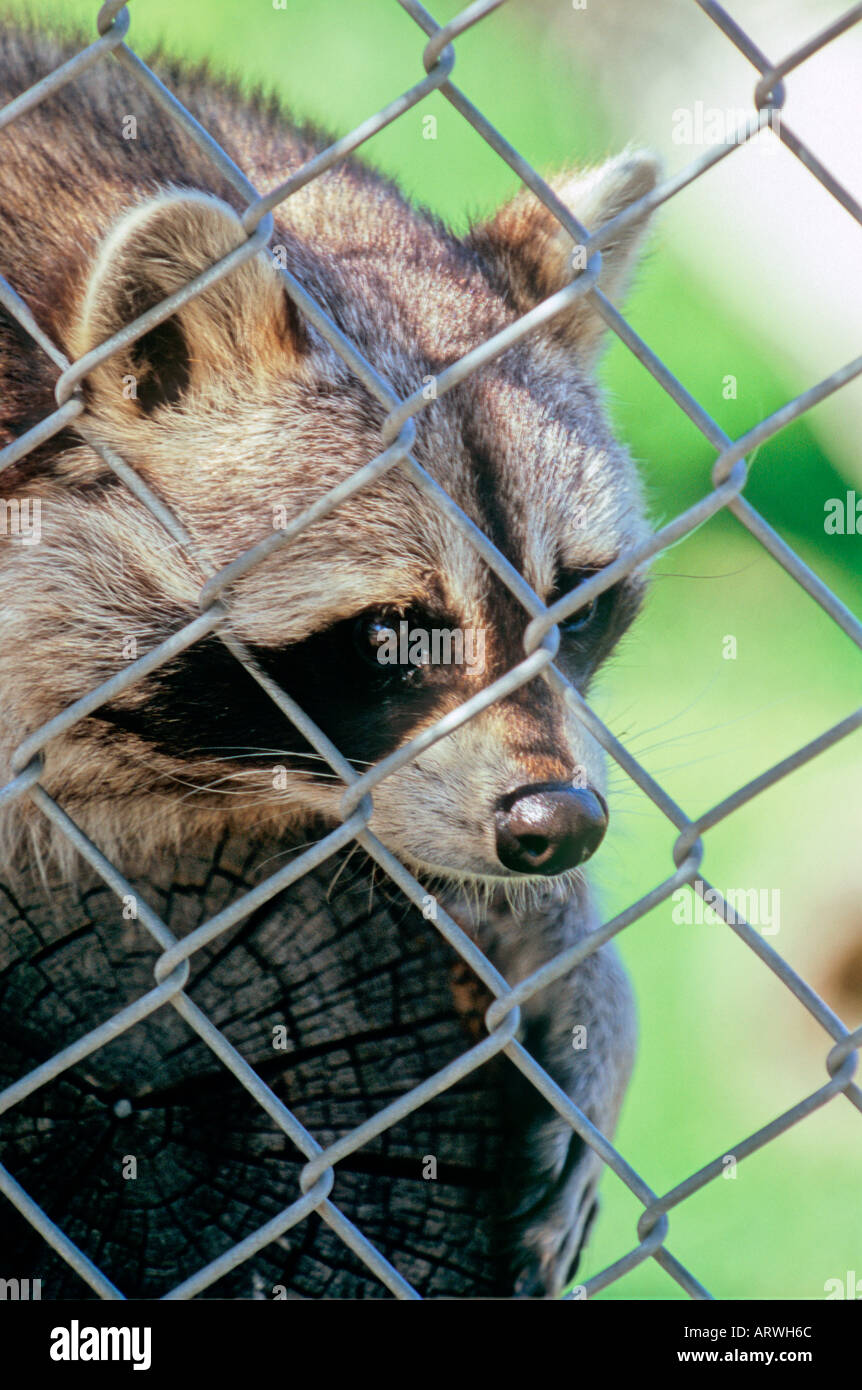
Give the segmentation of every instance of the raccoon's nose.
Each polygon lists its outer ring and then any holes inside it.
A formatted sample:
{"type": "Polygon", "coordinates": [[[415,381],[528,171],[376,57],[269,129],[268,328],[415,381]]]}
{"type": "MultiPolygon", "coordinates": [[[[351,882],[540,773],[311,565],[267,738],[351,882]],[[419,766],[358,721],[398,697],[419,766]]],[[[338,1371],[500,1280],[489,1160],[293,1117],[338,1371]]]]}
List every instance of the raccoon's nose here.
{"type": "Polygon", "coordinates": [[[602,797],[591,789],[581,789],[565,783],[548,783],[523,786],[501,798],[496,815],[496,843],[498,858],[507,869],[526,874],[554,875],[575,867],[587,860],[596,851],[604,836],[608,822],[608,808],[602,797]]]}

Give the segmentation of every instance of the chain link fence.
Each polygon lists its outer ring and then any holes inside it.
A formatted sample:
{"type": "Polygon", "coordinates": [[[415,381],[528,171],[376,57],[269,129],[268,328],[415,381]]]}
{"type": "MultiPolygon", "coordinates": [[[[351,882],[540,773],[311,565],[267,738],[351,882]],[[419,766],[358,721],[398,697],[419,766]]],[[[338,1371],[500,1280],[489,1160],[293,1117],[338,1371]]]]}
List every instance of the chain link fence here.
{"type": "MultiPolygon", "coordinates": [[[[851,1033],[820,997],[700,874],[704,832],[861,726],[860,708],[692,820],[604,724],[554,665],[559,621],[569,618],[638,565],[682,538],[723,509],[730,511],[858,647],[862,647],[862,625],[744,497],[748,453],[862,372],[862,356],[808,389],[735,440],[729,438],[608,301],[601,289],[601,249],[631,220],[667,201],[767,126],[858,223],[862,208],[783,119],[786,76],[862,18],[860,3],[779,61],[769,59],[724,9],[710,0],[695,0],[755,69],[753,114],[743,127],[592,234],[454,83],[455,40],[505,2],[477,0],[442,28],[416,0],[397,1],[428,39],[420,55],[427,75],[268,193],[260,194],[212,137],[125,42],[131,18],[121,0],[109,0],[98,13],[98,39],[0,110],[0,129],[21,118],[94,63],[118,61],[212,160],[244,202],[245,243],[73,363],[46,337],[14,287],[0,277],[0,303],[57,366],[56,410],[0,452],[0,471],[76,422],[85,410],[80,385],[92,370],[268,244],[273,232],[272,209],[437,90],[507,164],[586,252],[586,264],[569,285],[439,374],[435,389],[440,396],[583,295],[701,432],[716,453],[710,490],[641,545],[547,608],[513,567],[411,455],[415,417],[428,402],[422,386],[402,400],[289,272],[280,270],[291,299],[387,412],[377,456],[283,527],[210,576],[200,593],[200,616],[30,734],[13,753],[13,777],[0,792],[0,804],[29,797],[121,899],[132,887],[40,784],[43,748],[56,737],[208,634],[215,633],[343,782],[342,824],[205,924],[178,940],[150,906],[139,902],[139,920],[161,949],[153,989],[0,1093],[2,1114],[163,1006],[173,1008],[307,1159],[295,1202],[163,1296],[191,1299],[315,1211],[396,1297],[419,1297],[403,1276],[330,1199],[336,1164],[497,1054],[505,1054],[644,1206],[633,1247],[577,1290],[589,1297],[651,1257],[694,1299],[711,1295],[666,1247],[670,1211],[723,1172],[722,1154],[665,1193],[657,1195],[518,1042],[519,1007],[685,884],[699,892],[823,1028],[827,1081],[768,1124],[725,1150],[741,1160],[841,1094],[862,1112],[862,1091],[853,1081],[862,1027],[851,1033]],[[486,1014],[487,1037],[324,1150],[184,991],[195,953],[350,842],[358,843],[420,909],[426,890],[368,829],[374,788],[392,773],[496,701],[539,675],[561,694],[577,717],[677,830],[671,873],[621,913],[512,988],[442,907],[434,926],[495,997],[486,1014]],[[466,537],[527,612],[523,660],[483,691],[361,775],[229,632],[230,586],[242,575],[392,468],[400,468],[466,537]]],[[[82,1279],[105,1300],[125,1296],[49,1217],[5,1168],[0,1167],[0,1190],[82,1279]]],[[[117,453],[93,440],[105,463],[152,513],[181,548],[192,544],[182,525],[117,453]]]]}

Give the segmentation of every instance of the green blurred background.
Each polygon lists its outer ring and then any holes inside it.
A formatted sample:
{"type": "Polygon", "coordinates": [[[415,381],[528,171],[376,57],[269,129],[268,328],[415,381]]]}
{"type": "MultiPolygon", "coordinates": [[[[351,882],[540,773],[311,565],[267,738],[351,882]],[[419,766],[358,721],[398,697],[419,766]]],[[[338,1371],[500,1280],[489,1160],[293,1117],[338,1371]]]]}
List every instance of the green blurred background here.
{"type": "MultiPolygon", "coordinates": [[[[698,814],[848,713],[859,702],[860,654],[814,603],[731,516],[721,516],[657,559],[651,602],[594,696],[599,713],[688,812],[698,814]],[[724,638],[736,637],[736,659],[723,659],[724,638]]],[[[619,944],[634,979],[641,1022],[641,1050],[616,1142],[628,1160],[660,1194],[824,1083],[828,1040],[797,1000],[725,925],[675,925],[667,903],[626,930],[619,944]]],[[[672,1213],[668,1246],[718,1298],[823,1298],[825,1281],[862,1268],[861,1119],[841,1096],[740,1165],[735,1178],[716,1180],[672,1213]]],[[[852,1027],[862,1020],[862,906],[860,740],[858,733],[761,796],[707,835],[703,873],[719,888],[780,890],[780,932],[766,938],[852,1027]]],[[[294,111],[342,134],[419,79],[424,39],[394,0],[289,0],[282,11],[266,0],[133,0],[130,41],[144,52],[152,42],[275,90],[294,111]]],[[[730,436],[735,437],[841,363],[832,359],[805,376],[767,324],[757,332],[727,305],[728,255],[704,216],[696,263],[673,247],[675,201],[661,213],[639,282],[626,305],[628,320],[730,436]],[[737,378],[737,399],[722,396],[728,373],[737,378]]],[[[455,80],[516,147],[543,172],[600,158],[640,135],[639,112],[623,81],[613,82],[618,45],[608,44],[603,84],[548,6],[514,3],[458,39],[455,80]]],[[[855,612],[862,596],[862,537],[824,534],[824,503],[855,485],[846,463],[856,433],[834,408],[821,429],[821,406],[762,447],[753,464],[746,496],[855,612]]],[[[517,190],[517,179],[444,100],[435,93],[366,145],[362,153],[460,230],[517,190]],[[422,139],[423,117],[437,116],[437,140],[422,139]]],[[[706,492],[714,452],[628,350],[614,343],[602,367],[614,422],[641,463],[657,525],[706,492]]],[[[670,874],[673,833],[649,802],[618,768],[611,773],[613,829],[591,875],[609,916],[670,874]]],[[[639,1205],[612,1174],[603,1183],[603,1212],[579,1278],[587,1277],[635,1245],[639,1205]]],[[[599,1295],[611,1299],[659,1299],[685,1296],[652,1260],[599,1295]]],[[[78,19],[92,32],[97,6],[89,0],[42,0],[29,10],[54,27],[78,19]]],[[[730,272],[754,286],[772,251],[767,239],[734,257],[730,272]]],[[[794,283],[801,336],[814,310],[794,283]]],[[[438,0],[433,13],[444,22],[461,6],[438,0]]],[[[643,57],[661,61],[662,37],[657,18],[653,49],[643,57]]],[[[700,151],[677,150],[672,172],[700,151]]]]}

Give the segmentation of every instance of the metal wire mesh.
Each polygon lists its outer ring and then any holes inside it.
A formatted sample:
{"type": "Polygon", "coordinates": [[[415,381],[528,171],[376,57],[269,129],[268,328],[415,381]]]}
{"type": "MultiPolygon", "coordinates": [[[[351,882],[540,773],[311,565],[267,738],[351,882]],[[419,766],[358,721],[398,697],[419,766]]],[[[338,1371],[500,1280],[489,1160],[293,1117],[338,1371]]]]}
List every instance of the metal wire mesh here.
{"type": "MultiPolygon", "coordinates": [[[[422,386],[402,400],[289,272],[280,270],[293,302],[387,411],[377,456],[282,528],[209,577],[200,594],[200,616],[54,717],[21,742],[12,759],[13,778],[0,792],[0,804],[29,797],[120,898],[132,892],[131,885],[40,784],[43,748],[53,739],[209,633],[216,634],[344,783],[341,826],[180,941],[141,899],[138,918],[161,948],[153,989],[0,1093],[1,1114],[163,1006],[172,1006],[306,1158],[296,1201],[163,1296],[169,1299],[192,1298],[315,1211],[394,1295],[418,1298],[412,1286],[330,1199],[336,1164],[500,1052],[506,1055],[644,1206],[632,1249],[590,1279],[579,1291],[589,1297],[651,1257],[694,1299],[712,1296],[666,1247],[670,1211],[723,1172],[722,1154],[664,1194],[656,1194],[516,1039],[520,1006],[685,884],[693,886],[811,1014],[831,1044],[825,1058],[828,1081],[768,1124],[731,1146],[737,1160],[754,1152],[840,1094],[862,1111],[862,1091],[853,1080],[862,1027],[851,1033],[812,988],[700,874],[704,832],[862,725],[862,707],[694,819],[688,816],[604,724],[554,665],[559,623],[638,566],[723,509],[730,511],[858,647],[862,647],[862,625],[743,496],[749,452],[862,373],[862,356],[811,387],[732,441],[602,294],[601,249],[630,221],[671,198],[766,126],[859,223],[862,209],[781,116],[787,75],[862,18],[860,3],[778,62],[771,61],[721,6],[709,0],[696,1],[755,68],[754,114],[742,128],[590,235],[531,166],[453,83],[454,40],[500,6],[504,0],[477,0],[443,27],[415,0],[397,0],[428,38],[421,56],[427,75],[268,193],[260,194],[212,137],[125,43],[130,15],[121,0],[109,0],[98,13],[98,40],[0,110],[0,129],[26,114],[91,65],[111,59],[123,65],[209,157],[245,202],[245,243],[73,363],[46,337],[13,287],[0,277],[0,302],[58,367],[56,410],[0,452],[0,471],[75,422],[85,409],[79,386],[89,372],[265,246],[273,231],[272,209],[427,96],[437,90],[511,168],[587,253],[587,263],[570,284],[438,375],[438,397],[583,295],[716,450],[711,489],[641,545],[547,608],[490,541],[412,457],[413,419],[427,404],[422,386]],[[184,991],[194,954],[351,841],[359,843],[416,906],[422,907],[425,889],[368,829],[374,787],[426,748],[540,673],[561,694],[578,718],[677,830],[673,872],[602,927],[512,988],[442,907],[434,925],[495,997],[485,1016],[489,1036],[324,1150],[184,991]],[[505,675],[362,775],[257,664],[225,625],[234,581],[391,468],[401,468],[463,533],[528,614],[523,660],[505,675]]],[[[125,1296],[45,1213],[4,1167],[0,1167],[0,1191],[97,1294],[108,1300],[125,1296]]],[[[119,455],[93,439],[105,463],[158,519],[180,547],[191,544],[185,529],[119,455]]]]}

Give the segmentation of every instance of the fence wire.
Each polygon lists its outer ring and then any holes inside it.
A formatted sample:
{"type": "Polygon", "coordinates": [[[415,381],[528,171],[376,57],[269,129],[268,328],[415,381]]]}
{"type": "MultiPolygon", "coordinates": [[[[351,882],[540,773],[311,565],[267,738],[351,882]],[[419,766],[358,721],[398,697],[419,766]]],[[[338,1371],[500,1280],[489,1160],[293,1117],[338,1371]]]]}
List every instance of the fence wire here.
{"type": "MultiPolygon", "coordinates": [[[[417,0],[396,0],[429,39],[420,55],[427,75],[270,191],[261,195],[213,138],[125,42],[131,17],[122,0],[109,0],[97,14],[98,39],[0,110],[0,129],[25,115],[87,69],[111,58],[147,89],[243,198],[245,243],[73,363],[45,334],[13,287],[0,276],[0,303],[58,367],[55,410],[0,452],[0,471],[79,420],[84,410],[81,382],[95,368],[264,247],[273,235],[272,209],[437,90],[509,166],[586,252],[586,264],[564,288],[439,374],[435,391],[441,395],[581,297],[589,296],[593,307],[702,433],[716,454],[710,491],[643,543],[547,608],[508,561],[412,456],[415,417],[428,403],[422,386],[403,400],[291,274],[280,269],[290,298],[386,411],[378,455],[290,522],[208,578],[199,595],[200,616],[23,739],[12,757],[13,778],[0,791],[0,805],[27,796],[64,835],[119,898],[134,893],[131,885],[40,784],[45,745],[208,634],[215,633],[343,782],[342,825],[180,941],[138,894],[139,920],[161,948],[152,990],[0,1093],[0,1115],[159,1009],[170,1004],[306,1158],[296,1199],[273,1218],[163,1295],[166,1299],[191,1299],[315,1211],[395,1296],[417,1299],[416,1290],[330,1199],[336,1164],[498,1054],[505,1054],[643,1205],[632,1249],[580,1286],[579,1296],[592,1296],[650,1257],[695,1300],[712,1296],[666,1246],[670,1211],[721,1174],[727,1151],[740,1160],[841,1094],[862,1112],[862,1089],[853,1081],[862,1026],[851,1033],[813,989],[700,873],[704,832],[862,725],[861,707],[697,817],[690,818],[614,735],[554,665],[562,622],[647,559],[679,540],[723,509],[729,510],[858,647],[862,647],[862,624],[743,496],[749,452],[862,373],[861,356],[811,387],[732,441],[604,296],[601,287],[601,249],[629,222],[665,202],[766,127],[860,224],[861,206],[781,116],[787,75],[862,19],[859,3],[778,62],[769,59],[724,8],[711,0],[695,1],[756,69],[752,116],[742,127],[590,235],[536,171],[453,83],[454,40],[503,4],[505,0],[477,0],[442,27],[417,0]],[[564,697],[574,714],[676,828],[673,872],[614,918],[512,987],[441,906],[433,924],[495,997],[486,1014],[487,1038],[324,1149],[184,992],[195,953],[352,841],[361,845],[415,905],[422,906],[426,890],[369,829],[374,787],[433,743],[539,674],[564,697]],[[663,1194],[656,1194],[515,1037],[523,1004],[685,884],[696,890],[803,1005],[825,1032],[827,1082],[663,1194]],[[264,673],[229,629],[231,583],[390,469],[400,467],[462,533],[525,609],[524,659],[494,683],[361,775],[294,701],[264,673]]],[[[0,1166],[0,1191],[95,1292],[107,1300],[125,1296],[0,1166]]],[[[183,548],[192,546],[185,528],[118,454],[78,426],[88,443],[183,548]]]]}

